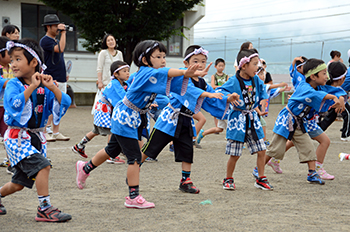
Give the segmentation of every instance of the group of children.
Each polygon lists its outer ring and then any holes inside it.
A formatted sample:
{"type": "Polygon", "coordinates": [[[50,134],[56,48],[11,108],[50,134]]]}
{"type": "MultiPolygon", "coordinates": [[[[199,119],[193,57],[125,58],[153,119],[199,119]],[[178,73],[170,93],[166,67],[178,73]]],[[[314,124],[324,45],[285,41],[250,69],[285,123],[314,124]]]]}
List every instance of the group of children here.
{"type": "MultiPolygon", "coordinates": [[[[181,177],[179,188],[183,192],[197,194],[201,191],[194,185],[191,176],[193,157],[193,140],[197,137],[197,144],[207,133],[200,131],[203,123],[196,127],[193,119],[201,120],[201,107],[219,120],[217,133],[227,128],[226,134],[227,142],[225,154],[229,155],[223,189],[231,190],[235,189],[233,175],[238,160],[242,153],[245,142],[251,154],[257,153],[256,167],[252,173],[256,178],[253,186],[265,190],[274,190],[264,174],[265,165],[277,166],[269,160],[274,157],[276,163],[283,158],[289,142],[297,147],[300,163],[307,163],[309,172],[306,179],[311,183],[324,184],[324,180],[320,176],[318,170],[323,170],[322,166],[328,138],[317,124],[314,115],[332,108],[337,114],[345,109],[346,92],[336,86],[340,84],[336,81],[344,78],[343,67],[334,61],[329,69],[331,76],[331,84],[327,85],[327,65],[321,60],[299,58],[300,64],[293,63],[297,85],[285,108],[279,113],[273,130],[274,134],[268,147],[266,139],[266,124],[263,117],[267,115],[269,99],[281,92],[290,89],[286,84],[264,85],[264,73],[257,49],[242,49],[237,56],[238,71],[230,78],[223,74],[224,60],[219,60],[214,64],[218,71],[214,78],[214,88],[203,80],[211,64],[207,66],[208,52],[204,48],[194,45],[187,48],[183,60],[184,68],[174,69],[166,67],[166,48],[160,41],[148,40],[139,43],[135,48],[133,54],[133,63],[139,67],[138,71],[130,76],[128,63],[117,61],[111,65],[111,79],[96,107],[94,117],[94,129],[71,149],[84,158],[88,158],[85,152],[85,146],[95,135],[110,135],[109,143],[88,161],[76,161],[76,184],[79,189],[84,189],[88,178],[95,169],[110,158],[115,159],[122,153],[126,156],[128,166],[126,176],[129,194],[125,199],[124,207],[145,209],[155,207],[154,203],[145,200],[139,193],[139,178],[142,164],[149,158],[156,159],[164,147],[172,141],[175,155],[175,162],[181,163],[181,177]],[[157,115],[153,129],[149,133],[149,121],[151,109],[157,109],[162,98],[167,98],[166,104],[156,111],[157,115]],[[323,153],[315,152],[310,138],[315,138],[323,146],[323,153]],[[142,144],[142,135],[148,139],[146,143],[142,144]]],[[[48,180],[50,164],[46,158],[46,141],[43,131],[49,115],[53,115],[54,123],[58,124],[70,104],[70,98],[56,87],[49,75],[39,74],[46,67],[43,63],[42,51],[37,43],[32,40],[24,39],[17,42],[7,42],[6,51],[10,56],[15,78],[7,82],[4,99],[5,115],[5,122],[9,127],[5,134],[5,145],[11,164],[17,170],[10,181],[0,188],[0,214],[7,214],[1,199],[26,187],[31,189],[35,182],[39,201],[36,220],[52,222],[71,220],[71,216],[52,206],[48,189],[48,180]]]]}

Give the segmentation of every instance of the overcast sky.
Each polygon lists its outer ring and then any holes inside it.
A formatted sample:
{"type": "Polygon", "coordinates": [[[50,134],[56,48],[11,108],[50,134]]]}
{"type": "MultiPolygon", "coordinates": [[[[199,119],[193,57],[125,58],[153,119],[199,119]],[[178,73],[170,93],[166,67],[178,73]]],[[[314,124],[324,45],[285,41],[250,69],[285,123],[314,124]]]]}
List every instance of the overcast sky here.
{"type": "Polygon", "coordinates": [[[309,58],[322,58],[326,63],[331,59],[329,54],[331,50],[337,50],[341,52],[345,64],[348,65],[348,57],[347,52],[350,47],[350,1],[338,0],[265,0],[248,0],[244,1],[228,0],[206,0],[206,15],[200,22],[195,25],[194,39],[194,43],[202,46],[209,51],[209,59],[212,61],[219,57],[225,58],[227,62],[226,73],[233,73],[233,64],[240,46],[244,41],[251,41],[260,54],[268,63],[268,70],[272,73],[288,73],[288,69],[291,61],[295,56],[303,55],[309,58]]]}

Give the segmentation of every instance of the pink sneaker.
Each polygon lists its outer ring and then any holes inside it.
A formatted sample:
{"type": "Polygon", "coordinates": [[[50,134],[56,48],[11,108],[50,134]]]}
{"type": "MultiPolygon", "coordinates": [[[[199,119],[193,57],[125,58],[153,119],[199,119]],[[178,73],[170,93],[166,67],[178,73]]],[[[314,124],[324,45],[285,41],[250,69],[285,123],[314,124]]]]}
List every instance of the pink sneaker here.
{"type": "Polygon", "coordinates": [[[272,167],[272,168],[276,173],[281,174],[282,174],[282,169],[280,167],[280,160],[273,161],[272,157],[267,164],[268,165],[271,167],[272,167]]]}
{"type": "Polygon", "coordinates": [[[327,180],[333,180],[335,177],[334,176],[327,173],[324,169],[325,168],[321,168],[317,170],[317,174],[322,178],[320,179],[327,180]]]}
{"type": "Polygon", "coordinates": [[[85,186],[85,182],[87,178],[90,174],[86,174],[83,169],[84,165],[88,162],[81,161],[77,161],[76,166],[76,182],[77,186],[79,189],[83,189],[85,186]]]}
{"type": "Polygon", "coordinates": [[[129,196],[125,197],[126,200],[124,204],[126,208],[137,208],[141,209],[154,208],[155,206],[155,204],[151,202],[148,202],[140,195],[133,199],[129,199],[131,198],[129,196]]]}

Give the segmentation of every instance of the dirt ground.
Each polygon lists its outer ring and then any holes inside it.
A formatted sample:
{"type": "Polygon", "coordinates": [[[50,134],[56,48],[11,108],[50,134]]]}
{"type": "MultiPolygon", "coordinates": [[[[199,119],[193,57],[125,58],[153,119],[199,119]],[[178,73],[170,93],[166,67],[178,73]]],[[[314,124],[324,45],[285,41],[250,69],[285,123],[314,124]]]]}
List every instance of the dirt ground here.
{"type": "MultiPolygon", "coordinates": [[[[79,107],[68,111],[61,124],[61,132],[71,137],[69,142],[56,142],[48,144],[48,152],[53,164],[50,175],[50,192],[52,204],[63,211],[72,215],[72,220],[66,223],[54,223],[34,222],[38,202],[35,187],[31,190],[27,189],[2,199],[8,213],[0,217],[0,231],[182,231],[309,231],[313,230],[324,231],[350,231],[349,214],[349,186],[350,176],[348,171],[349,161],[339,162],[338,153],[349,151],[349,143],[339,141],[342,122],[337,121],[328,129],[327,134],[332,141],[325,160],[325,169],[331,174],[335,175],[335,179],[322,186],[309,184],[306,180],[307,170],[306,164],[299,164],[296,149],[292,148],[281,163],[283,174],[276,174],[268,165],[265,172],[270,182],[274,187],[274,191],[264,191],[253,187],[255,179],[250,175],[256,163],[256,155],[250,156],[248,149],[244,149],[243,155],[238,162],[234,175],[236,186],[236,191],[222,190],[222,181],[225,176],[228,156],[224,154],[225,150],[225,134],[209,135],[202,140],[202,149],[195,149],[195,158],[191,176],[194,183],[202,191],[195,195],[179,192],[178,187],[181,176],[181,165],[174,162],[173,154],[166,147],[159,156],[159,161],[155,163],[146,163],[142,166],[140,184],[141,194],[148,200],[156,204],[155,209],[128,209],[124,207],[124,197],[128,195],[128,189],[125,183],[127,165],[114,165],[105,163],[93,171],[87,181],[85,190],[79,190],[75,183],[75,162],[81,158],[71,151],[71,147],[92,129],[92,118],[89,107],[79,107]],[[200,203],[209,199],[213,204],[201,205],[200,203]]],[[[106,137],[97,137],[87,145],[87,153],[90,158],[106,144],[106,137]]],[[[273,124],[282,105],[272,105],[270,115],[267,119],[267,134],[271,139],[273,124]]],[[[4,168],[0,168],[0,187],[12,178],[4,168]]],[[[204,130],[214,125],[212,117],[205,113],[207,120],[204,130]]],[[[5,152],[1,149],[0,158],[5,157],[5,152]]]]}

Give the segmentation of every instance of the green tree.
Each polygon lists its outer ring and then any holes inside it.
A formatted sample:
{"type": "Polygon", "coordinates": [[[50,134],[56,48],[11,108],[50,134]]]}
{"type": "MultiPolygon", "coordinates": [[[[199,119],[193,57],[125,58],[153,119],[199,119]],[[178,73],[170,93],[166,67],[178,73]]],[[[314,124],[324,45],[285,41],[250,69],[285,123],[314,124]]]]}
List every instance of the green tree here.
{"type": "Polygon", "coordinates": [[[201,3],[204,0],[110,0],[40,0],[45,4],[63,13],[71,18],[79,29],[82,37],[88,41],[83,46],[92,52],[100,51],[101,41],[105,32],[113,34],[117,41],[118,47],[124,54],[125,61],[130,64],[132,59],[132,52],[137,43],[143,40],[149,39],[153,39],[161,41],[168,39],[171,35],[178,34],[184,35],[180,32],[183,28],[175,28],[174,25],[177,20],[183,17],[184,12],[192,8],[197,4],[201,3]]]}

